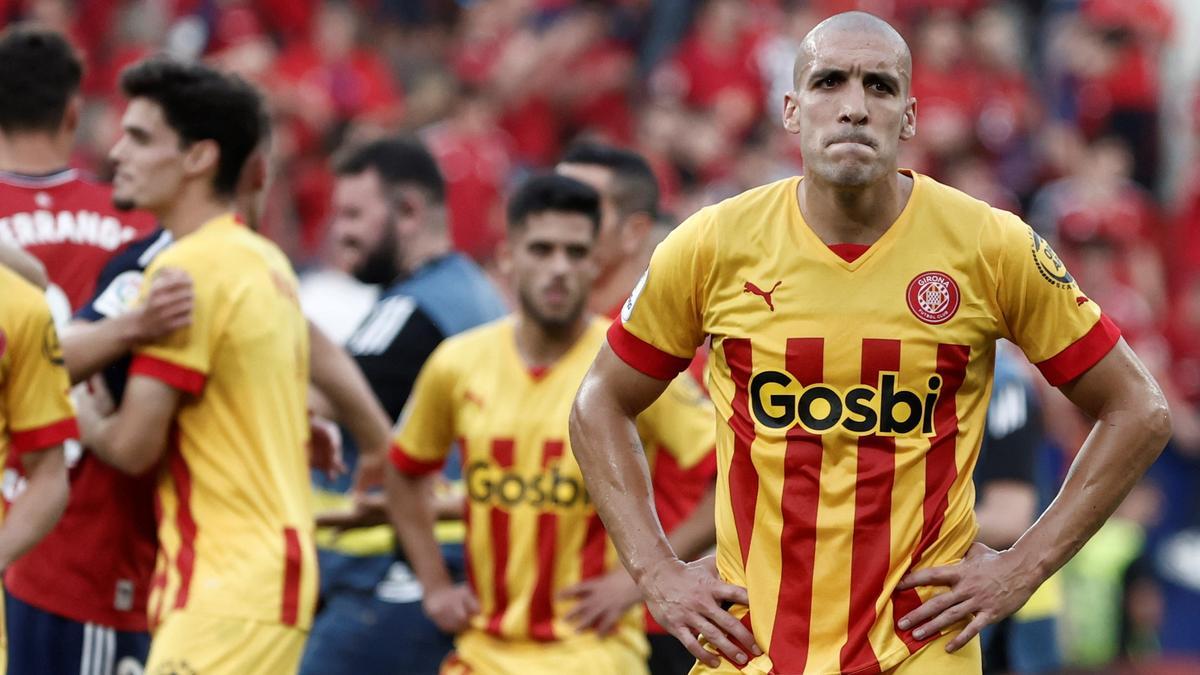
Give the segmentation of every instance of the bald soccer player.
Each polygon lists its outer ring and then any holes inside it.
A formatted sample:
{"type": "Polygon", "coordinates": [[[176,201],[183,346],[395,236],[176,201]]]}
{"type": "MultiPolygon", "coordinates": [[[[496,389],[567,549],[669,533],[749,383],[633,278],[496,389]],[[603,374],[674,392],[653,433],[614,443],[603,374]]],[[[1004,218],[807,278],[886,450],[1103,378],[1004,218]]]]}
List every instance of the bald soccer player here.
{"type": "Polygon", "coordinates": [[[910,96],[911,55],[902,37],[883,20],[858,12],[834,15],[805,38],[782,110],[785,130],[798,136],[806,173],[754,189],[694,214],[661,244],[578,393],[570,435],[587,487],[627,569],[639,584],[655,617],[700,660],[693,672],[962,674],[981,672],[978,631],[1021,607],[1032,592],[1087,541],[1157,456],[1170,434],[1169,413],[1159,388],[1112,324],[1083,292],[1047,244],[1018,218],[897,165],[898,145],[917,134],[917,101],[910,96]],[[1081,409],[1097,420],[1053,505],[1010,548],[999,552],[977,542],[972,481],[991,387],[996,339],[1007,338],[1081,409]],[[717,555],[688,565],[674,555],[653,512],[650,483],[634,424],[635,414],[658,397],[707,336],[712,336],[711,391],[718,421],[717,555]]]}

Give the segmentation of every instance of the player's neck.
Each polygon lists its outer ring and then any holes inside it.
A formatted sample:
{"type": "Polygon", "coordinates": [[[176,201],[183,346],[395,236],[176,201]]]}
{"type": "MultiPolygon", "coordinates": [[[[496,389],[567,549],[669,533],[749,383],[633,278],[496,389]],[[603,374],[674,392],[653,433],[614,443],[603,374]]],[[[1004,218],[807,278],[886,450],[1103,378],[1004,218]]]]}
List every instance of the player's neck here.
{"type": "Polygon", "coordinates": [[[409,276],[431,261],[446,255],[451,252],[452,248],[448,235],[441,232],[424,232],[399,246],[398,257],[403,276],[409,276]]]}
{"type": "Polygon", "coordinates": [[[0,134],[0,169],[7,172],[33,176],[50,174],[67,168],[70,160],[71,144],[69,138],[64,138],[65,134],[44,132],[0,134]]]}
{"type": "Polygon", "coordinates": [[[884,179],[864,187],[849,189],[823,181],[819,178],[807,176],[800,183],[798,189],[798,204],[804,220],[819,238],[827,244],[845,243],[870,245],[886,232],[897,219],[907,204],[913,190],[913,178],[898,172],[890,172],[884,179]]]}
{"type": "Polygon", "coordinates": [[[560,329],[551,329],[539,323],[523,311],[517,311],[515,329],[516,347],[521,358],[529,368],[543,368],[551,366],[567,353],[586,331],[591,317],[584,312],[571,324],[560,329]]]}
{"type": "Polygon", "coordinates": [[[168,206],[155,214],[165,228],[171,232],[173,238],[177,240],[189,235],[211,220],[233,211],[234,207],[232,200],[222,199],[213,195],[210,189],[195,182],[184,187],[179,196],[168,206]]]}

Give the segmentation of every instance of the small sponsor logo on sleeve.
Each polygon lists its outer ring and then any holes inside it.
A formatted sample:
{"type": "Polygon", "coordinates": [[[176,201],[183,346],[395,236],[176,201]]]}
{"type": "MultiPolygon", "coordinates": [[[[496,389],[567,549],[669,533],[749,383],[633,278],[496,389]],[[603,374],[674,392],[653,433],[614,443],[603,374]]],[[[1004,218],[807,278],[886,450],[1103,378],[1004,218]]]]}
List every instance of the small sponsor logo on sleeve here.
{"type": "Polygon", "coordinates": [[[624,324],[629,321],[633,310],[646,283],[649,270],[647,269],[637,283],[623,307],[621,314],[621,319],[624,324]]]}
{"type": "Polygon", "coordinates": [[[44,331],[43,348],[43,355],[52,363],[56,365],[62,366],[64,362],[62,350],[54,320],[47,321],[44,331]]]}
{"type": "Polygon", "coordinates": [[[1041,276],[1049,283],[1056,287],[1064,289],[1073,288],[1075,284],[1074,280],[1061,260],[1053,250],[1048,241],[1043,238],[1031,229],[1029,231],[1032,238],[1031,249],[1035,264],[1041,276]]]}

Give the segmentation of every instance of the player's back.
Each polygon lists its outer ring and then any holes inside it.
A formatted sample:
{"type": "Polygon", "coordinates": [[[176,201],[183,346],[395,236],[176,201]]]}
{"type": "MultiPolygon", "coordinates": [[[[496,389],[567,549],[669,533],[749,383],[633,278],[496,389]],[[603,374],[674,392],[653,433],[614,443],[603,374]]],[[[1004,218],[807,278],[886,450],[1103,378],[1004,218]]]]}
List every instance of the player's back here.
{"type": "Polygon", "coordinates": [[[10,241],[30,252],[44,264],[51,282],[63,289],[73,311],[91,297],[96,280],[107,261],[123,245],[153,230],[153,217],[143,212],[120,212],[113,206],[110,187],[84,179],[76,169],[67,169],[44,176],[28,176],[0,171],[0,240],[10,241]]]}
{"type": "Polygon", "coordinates": [[[139,351],[131,372],[154,376],[194,395],[178,409],[160,485],[160,552],[150,606],[152,617],[161,620],[172,608],[307,627],[312,615],[316,581],[306,463],[308,354],[307,325],[297,303],[295,277],[284,255],[271,243],[227,216],[211,221],[158,257],[147,271],[147,280],[163,267],[180,267],[193,277],[196,300],[192,327],[171,335],[165,343],[139,351]]]}

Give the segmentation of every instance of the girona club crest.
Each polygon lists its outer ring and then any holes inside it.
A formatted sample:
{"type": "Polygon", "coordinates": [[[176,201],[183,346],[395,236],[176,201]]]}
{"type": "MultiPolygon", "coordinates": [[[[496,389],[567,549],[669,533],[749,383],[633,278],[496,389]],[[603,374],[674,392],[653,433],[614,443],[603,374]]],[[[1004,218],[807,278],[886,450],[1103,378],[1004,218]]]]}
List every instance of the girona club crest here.
{"type": "Polygon", "coordinates": [[[925,323],[939,325],[944,323],[954,316],[960,304],[960,291],[954,280],[944,273],[936,271],[929,271],[917,275],[909,284],[906,292],[908,305],[913,314],[925,323]]]}

